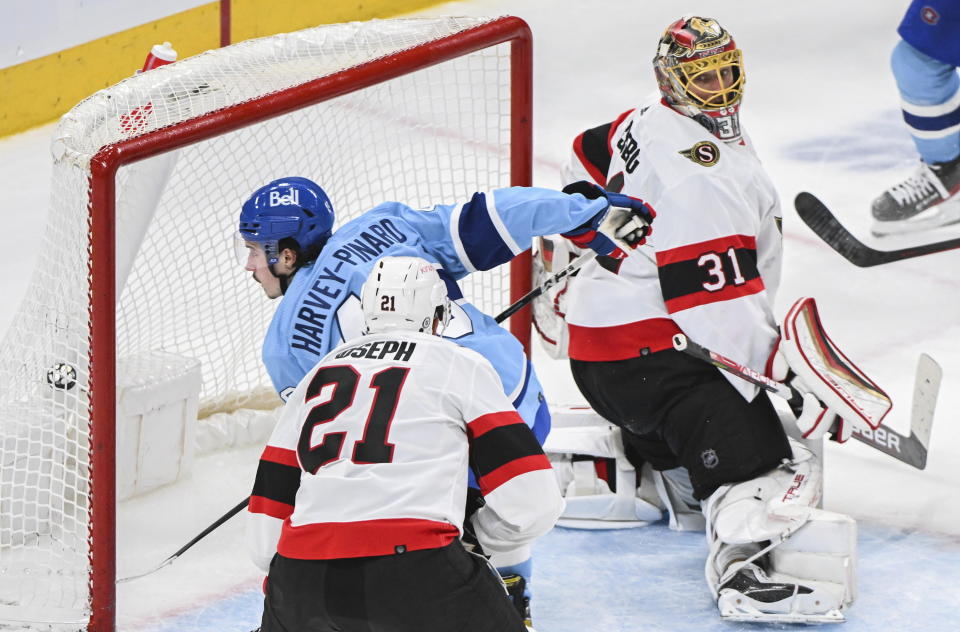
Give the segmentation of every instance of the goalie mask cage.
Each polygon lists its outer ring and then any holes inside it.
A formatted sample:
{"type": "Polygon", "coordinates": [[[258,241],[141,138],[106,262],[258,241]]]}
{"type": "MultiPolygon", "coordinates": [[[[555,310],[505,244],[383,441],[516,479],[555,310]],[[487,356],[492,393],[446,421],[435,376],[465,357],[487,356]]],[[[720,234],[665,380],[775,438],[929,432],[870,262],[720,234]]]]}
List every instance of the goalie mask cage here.
{"type": "MultiPolygon", "coordinates": [[[[232,247],[240,205],[254,189],[280,176],[301,175],[319,182],[333,200],[338,225],[385,200],[397,200],[419,208],[466,199],[473,191],[531,183],[531,48],[529,27],[517,17],[405,19],[331,25],[239,43],[131,77],[86,99],[64,116],[55,131],[53,180],[48,225],[29,292],[0,349],[0,626],[15,622],[24,629],[114,630],[116,625],[116,510],[115,447],[117,377],[151,368],[155,352],[199,360],[202,373],[200,413],[278,404],[260,360],[260,345],[275,306],[237,262],[232,247]]],[[[530,289],[529,258],[526,254],[508,266],[463,281],[465,297],[487,313],[496,313],[530,289]]],[[[527,345],[529,340],[529,308],[512,319],[511,329],[527,345]]]]}

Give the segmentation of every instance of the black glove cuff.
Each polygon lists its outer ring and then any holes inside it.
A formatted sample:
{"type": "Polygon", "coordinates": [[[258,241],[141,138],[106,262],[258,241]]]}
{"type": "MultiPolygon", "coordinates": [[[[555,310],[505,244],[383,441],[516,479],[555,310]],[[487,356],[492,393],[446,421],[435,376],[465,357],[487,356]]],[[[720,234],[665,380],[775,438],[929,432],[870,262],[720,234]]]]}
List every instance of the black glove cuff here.
{"type": "Polygon", "coordinates": [[[584,180],[569,184],[562,189],[562,192],[569,194],[573,194],[578,193],[591,200],[605,197],[604,192],[601,188],[594,184],[584,180]]]}

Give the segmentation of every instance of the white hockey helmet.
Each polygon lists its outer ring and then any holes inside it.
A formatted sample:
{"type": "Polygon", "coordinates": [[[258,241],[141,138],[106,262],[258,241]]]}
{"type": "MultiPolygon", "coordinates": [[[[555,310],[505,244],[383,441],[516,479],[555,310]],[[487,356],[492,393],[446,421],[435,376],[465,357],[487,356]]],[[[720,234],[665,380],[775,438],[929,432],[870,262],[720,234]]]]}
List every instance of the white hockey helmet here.
{"type": "Polygon", "coordinates": [[[433,333],[434,318],[440,319],[441,326],[436,333],[440,334],[450,320],[450,309],[446,286],[438,274],[436,265],[418,257],[404,256],[383,257],[375,263],[361,291],[361,306],[366,325],[366,333],[377,333],[398,330],[406,330],[433,333]]]}

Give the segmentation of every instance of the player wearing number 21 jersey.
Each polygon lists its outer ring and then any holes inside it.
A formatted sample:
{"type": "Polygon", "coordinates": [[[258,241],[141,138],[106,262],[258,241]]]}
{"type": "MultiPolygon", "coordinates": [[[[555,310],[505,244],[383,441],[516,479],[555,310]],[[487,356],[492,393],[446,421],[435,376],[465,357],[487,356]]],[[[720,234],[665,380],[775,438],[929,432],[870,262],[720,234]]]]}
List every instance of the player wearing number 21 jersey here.
{"type": "Polygon", "coordinates": [[[298,605],[291,605],[291,591],[304,594],[303,603],[330,598],[330,588],[306,586],[303,578],[317,572],[332,583],[334,573],[346,573],[345,583],[356,579],[355,614],[344,604],[323,606],[324,614],[348,630],[337,617],[354,616],[365,621],[391,620],[386,630],[524,630],[521,620],[485,562],[464,552],[459,540],[463,527],[468,467],[474,471],[486,503],[470,518],[473,533],[486,554],[511,551],[550,530],[564,505],[552,470],[534,435],[511,404],[491,363],[478,353],[430,333],[450,320],[433,314],[450,314],[445,288],[433,265],[417,257],[387,257],[376,263],[367,286],[380,274],[408,285],[418,274],[430,277],[418,291],[428,307],[403,322],[417,324],[417,330],[371,325],[371,301],[390,317],[410,311],[401,291],[380,286],[378,295],[364,286],[362,308],[372,332],[336,347],[309,372],[294,390],[262,455],[250,503],[249,537],[255,562],[269,575],[263,630],[296,629],[298,605]],[[431,590],[458,564],[465,565],[469,589],[457,592],[457,584],[436,588],[464,602],[457,606],[431,602],[431,590]],[[443,301],[435,306],[421,295],[431,291],[443,301]],[[449,556],[434,569],[429,555],[449,556]],[[283,625],[270,626],[271,617],[289,617],[283,625]],[[459,615],[472,623],[455,625],[459,615]],[[474,599],[493,601],[476,607],[474,599]],[[370,595],[378,584],[384,594],[370,595]]]}

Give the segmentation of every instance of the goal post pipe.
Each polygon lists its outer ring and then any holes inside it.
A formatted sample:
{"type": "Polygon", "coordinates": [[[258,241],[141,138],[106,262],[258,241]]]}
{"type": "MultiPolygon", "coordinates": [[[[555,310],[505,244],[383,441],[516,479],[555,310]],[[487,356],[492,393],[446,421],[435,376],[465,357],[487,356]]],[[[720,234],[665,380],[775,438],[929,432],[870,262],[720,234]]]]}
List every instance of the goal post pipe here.
{"type": "MultiPolygon", "coordinates": [[[[163,128],[104,147],[90,161],[88,219],[91,232],[89,243],[90,392],[89,405],[92,432],[90,475],[91,486],[90,555],[98,560],[91,568],[90,632],[113,632],[116,624],[116,479],[115,475],[116,419],[116,245],[116,176],[120,167],[280,116],[391,79],[502,43],[511,43],[511,116],[511,185],[529,186],[532,181],[532,97],[530,83],[532,60],[532,38],[529,26],[517,17],[504,17],[433,41],[260,97],[255,100],[228,106],[168,128],[163,128]]],[[[511,281],[511,302],[530,291],[531,257],[528,250],[515,260],[511,281]]],[[[519,320],[510,329],[529,348],[530,335],[519,320]]]]}

